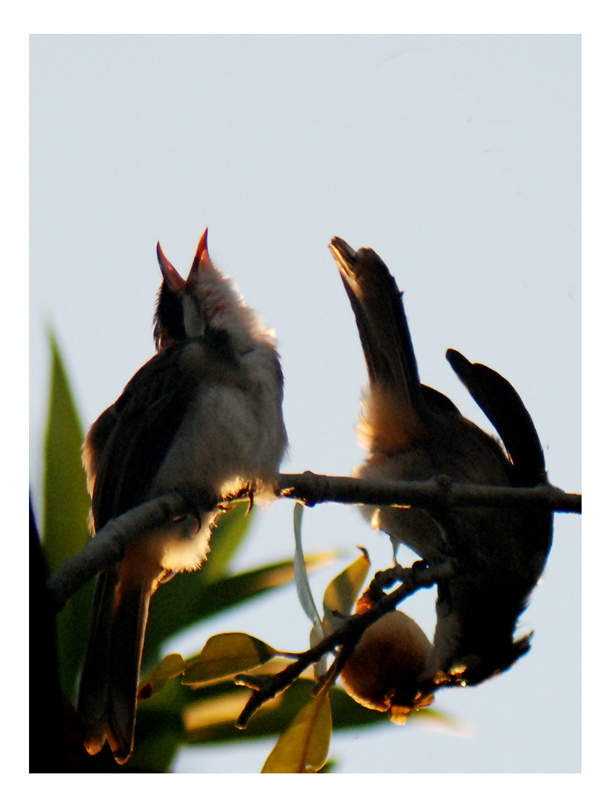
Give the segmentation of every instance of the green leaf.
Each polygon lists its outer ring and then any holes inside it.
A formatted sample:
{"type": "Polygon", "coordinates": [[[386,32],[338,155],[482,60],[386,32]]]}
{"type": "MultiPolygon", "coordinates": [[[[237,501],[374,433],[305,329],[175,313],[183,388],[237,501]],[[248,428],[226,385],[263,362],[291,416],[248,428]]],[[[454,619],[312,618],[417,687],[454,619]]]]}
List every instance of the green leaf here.
{"type": "Polygon", "coordinates": [[[362,555],[337,576],[328,586],[325,592],[323,600],[323,611],[324,615],[323,628],[326,634],[330,634],[340,625],[343,618],[351,614],[353,606],[363,587],[367,577],[370,565],[370,561],[366,550],[361,547],[362,555]]]}
{"type": "Polygon", "coordinates": [[[215,635],[208,640],[198,657],[188,664],[184,678],[182,682],[186,685],[202,684],[252,669],[265,663],[276,655],[276,650],[259,639],[244,633],[235,632],[215,635]]]}
{"type": "Polygon", "coordinates": [[[144,737],[145,745],[140,745],[129,762],[129,772],[140,773],[168,773],[177,755],[182,742],[183,735],[181,723],[177,720],[169,720],[162,718],[161,722],[152,718],[151,723],[147,719],[140,726],[140,739],[144,737]]]}
{"type": "MultiPolygon", "coordinates": [[[[43,549],[50,571],[54,570],[81,550],[89,539],[87,519],[90,502],[87,492],[85,475],[81,460],[81,448],[84,436],[64,364],[53,331],[48,331],[51,351],[51,373],[49,403],[45,440],[43,490],[44,496],[43,549]]],[[[57,618],[58,648],[61,682],[68,696],[73,695],[87,634],[89,610],[92,600],[93,586],[90,582],[71,598],[57,618]]]]}
{"type": "Polygon", "coordinates": [[[250,529],[256,513],[255,507],[251,508],[247,502],[237,502],[225,513],[220,516],[212,533],[211,548],[208,558],[203,567],[204,571],[204,578],[206,583],[211,583],[225,576],[230,564],[244,540],[250,529]]]}
{"type": "Polygon", "coordinates": [[[86,480],[81,458],[81,449],[84,438],[82,427],[75,405],[67,374],[54,334],[49,330],[49,342],[51,350],[51,366],[49,404],[45,437],[44,456],[44,511],[43,534],[44,551],[51,571],[55,570],[83,548],[89,538],[87,519],[90,503],[86,487],[86,480]]]}
{"type": "Polygon", "coordinates": [[[173,653],[166,656],[162,660],[145,680],[140,685],[138,691],[138,695],[140,699],[150,697],[161,690],[168,681],[178,676],[183,674],[186,668],[186,663],[180,654],[173,653]]]}
{"type": "MultiPolygon", "coordinates": [[[[311,680],[301,677],[286,691],[264,706],[252,717],[245,730],[236,729],[235,722],[247,701],[250,690],[244,687],[237,687],[229,680],[206,685],[200,689],[184,686],[178,681],[169,681],[162,690],[139,702],[134,755],[125,767],[118,767],[105,748],[106,760],[102,754],[94,758],[99,771],[167,771],[180,745],[197,746],[251,742],[281,735],[290,724],[303,705],[309,704],[315,683],[311,680]],[[151,768],[151,752],[158,760],[158,767],[151,768]]],[[[341,687],[331,687],[330,692],[333,729],[359,730],[380,724],[387,726],[390,722],[387,714],[364,708],[349,697],[341,687]]],[[[432,723],[439,713],[430,709],[422,709],[411,714],[407,726],[418,723],[432,723]]]]}
{"type": "MultiPolygon", "coordinates": [[[[250,691],[245,687],[236,687],[231,680],[206,685],[200,689],[183,686],[178,694],[172,695],[173,688],[181,685],[176,681],[168,684],[163,691],[140,704],[138,715],[153,711],[157,716],[165,708],[167,714],[183,713],[187,741],[192,744],[203,744],[234,743],[265,738],[282,734],[298,712],[310,700],[315,682],[306,678],[300,678],[294,684],[255,713],[244,730],[235,728],[235,722],[246,704],[250,691]]],[[[333,728],[361,728],[379,724],[390,725],[389,715],[362,707],[348,696],[341,687],[330,687],[333,728]]],[[[427,714],[425,710],[415,713],[415,718],[427,714]]]]}
{"type": "MultiPolygon", "coordinates": [[[[310,679],[300,678],[291,687],[261,708],[251,719],[244,730],[235,728],[235,722],[246,703],[250,690],[244,687],[236,687],[231,680],[220,681],[200,688],[185,686],[175,680],[167,682],[163,688],[148,699],[141,699],[138,708],[134,756],[125,767],[117,768],[112,758],[103,759],[103,753],[95,757],[95,764],[99,765],[97,771],[167,771],[179,745],[197,746],[251,742],[281,735],[290,724],[303,705],[309,704],[315,683],[310,679]],[[150,753],[155,749],[160,765],[155,769],[150,768],[150,753]]],[[[352,700],[340,686],[330,688],[332,729],[362,730],[370,726],[391,724],[387,714],[367,709],[352,700]]],[[[407,726],[418,723],[433,723],[437,717],[442,718],[439,712],[424,708],[411,714],[407,726]]]]}
{"type": "Polygon", "coordinates": [[[291,724],[279,739],[263,766],[262,773],[316,773],[325,765],[328,754],[332,728],[329,692],[325,690],[320,693],[301,709],[291,724]]]}
{"type": "MultiPolygon", "coordinates": [[[[164,641],[182,630],[207,618],[291,582],[294,576],[292,561],[283,561],[224,578],[207,586],[205,576],[205,564],[199,571],[179,574],[168,583],[160,585],[152,599],[144,655],[147,665],[158,660],[161,647],[164,641]]],[[[328,551],[307,557],[308,569],[318,569],[327,565],[337,558],[336,552],[328,551]]]]}
{"type": "Polygon", "coordinates": [[[119,767],[119,771],[138,772],[168,772],[177,754],[185,739],[185,732],[180,707],[184,689],[178,681],[170,680],[151,699],[141,702],[138,708],[133,755],[125,767],[119,767]]]}

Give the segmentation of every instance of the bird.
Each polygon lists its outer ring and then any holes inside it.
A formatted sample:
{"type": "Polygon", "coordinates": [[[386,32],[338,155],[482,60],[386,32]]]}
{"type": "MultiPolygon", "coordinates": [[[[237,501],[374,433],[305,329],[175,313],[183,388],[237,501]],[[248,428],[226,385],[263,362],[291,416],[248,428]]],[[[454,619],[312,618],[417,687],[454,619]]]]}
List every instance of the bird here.
{"type": "Polygon", "coordinates": [[[158,242],[157,255],[162,277],[154,318],[155,355],[133,376],[116,402],[103,412],[87,433],[82,454],[91,499],[91,528],[94,536],[113,518],[166,492],[180,492],[189,513],[129,543],[122,561],[98,575],[90,620],[88,640],[79,684],[78,707],[87,751],[93,756],[108,742],[118,764],[126,764],[133,751],[138,681],[150,599],[160,583],[182,571],[197,569],[208,555],[212,528],[221,511],[220,500],[239,491],[269,495],[288,444],[282,411],[283,375],[273,335],[210,259],[207,242],[208,229],[202,234],[188,277],[184,280],[166,257],[158,242]]]}
{"type": "MultiPolygon", "coordinates": [[[[337,236],[329,244],[353,310],[366,363],[369,383],[363,394],[359,432],[369,454],[354,473],[359,478],[411,481],[423,481],[445,475],[451,482],[522,488],[547,485],[548,480],[542,446],[533,422],[518,393],[503,376],[481,363],[472,363],[456,350],[448,349],[445,358],[499,434],[501,442],[464,417],[448,397],[421,382],[400,289],[385,263],[371,248],[354,249],[337,236]]],[[[506,670],[529,650],[531,634],[515,637],[517,622],[544,569],[552,541],[552,513],[518,507],[500,508],[485,506],[452,507],[448,512],[418,508],[364,507],[363,512],[375,527],[387,533],[395,545],[405,544],[425,562],[433,564],[452,560],[452,575],[438,581],[433,647],[425,670],[419,679],[420,694],[429,695],[436,686],[476,685],[506,670]]]]}

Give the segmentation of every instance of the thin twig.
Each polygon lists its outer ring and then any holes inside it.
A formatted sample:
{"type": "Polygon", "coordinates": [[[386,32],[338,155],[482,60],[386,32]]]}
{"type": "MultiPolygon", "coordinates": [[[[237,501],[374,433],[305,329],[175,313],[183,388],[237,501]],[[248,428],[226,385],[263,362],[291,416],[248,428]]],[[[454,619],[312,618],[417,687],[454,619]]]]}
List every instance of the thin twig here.
{"type": "Polygon", "coordinates": [[[417,562],[412,567],[401,569],[398,579],[402,581],[400,587],[382,598],[369,610],[362,614],[351,616],[339,629],[299,656],[295,662],[274,675],[253,675],[241,674],[236,676],[235,682],[239,685],[254,689],[236,724],[243,729],[253,713],[265,703],[284,691],[293,683],[306,668],[340,645],[351,651],[366,629],[387,612],[393,610],[401,601],[421,588],[426,588],[452,573],[452,565],[448,561],[437,564],[429,565],[424,562],[417,562]]]}

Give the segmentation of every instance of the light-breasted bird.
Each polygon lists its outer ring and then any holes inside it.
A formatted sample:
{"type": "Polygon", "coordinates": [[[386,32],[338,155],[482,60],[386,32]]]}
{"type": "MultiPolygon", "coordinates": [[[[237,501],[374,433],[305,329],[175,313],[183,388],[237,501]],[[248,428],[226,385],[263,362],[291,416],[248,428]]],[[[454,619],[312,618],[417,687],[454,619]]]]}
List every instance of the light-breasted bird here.
{"type": "Polygon", "coordinates": [[[158,353],[137,372],[118,399],[91,427],[82,450],[92,502],[92,527],[96,533],[112,518],[167,492],[180,491],[192,512],[153,532],[133,540],[120,563],[99,575],[92,610],[87,648],[79,688],[78,709],[85,732],[85,746],[91,755],[100,751],[107,739],[117,761],[124,764],[132,753],[138,680],[150,598],[162,580],[177,572],[197,569],[207,556],[211,532],[220,499],[247,486],[255,492],[272,486],[288,442],[282,416],[283,376],[273,338],[231,284],[210,261],[206,230],[200,241],[188,278],[184,280],[166,258],[159,244],[157,252],[163,279],[156,308],[154,336],[158,353]]]}
{"type": "MultiPolygon", "coordinates": [[[[445,395],[421,383],[399,288],[385,264],[371,248],[355,251],[338,237],[333,239],[330,246],[354,312],[369,375],[369,386],[363,396],[361,432],[370,454],[355,474],[362,478],[422,481],[441,475],[455,482],[530,488],[547,482],[543,452],[532,419],[512,385],[489,367],[471,363],[457,351],[447,350],[447,360],[500,435],[503,445],[465,418],[445,395]]],[[[364,511],[376,527],[388,533],[395,543],[403,543],[431,564],[453,558],[454,575],[438,583],[436,630],[427,670],[420,681],[430,693],[433,684],[476,684],[508,668],[529,649],[529,635],[514,639],[516,624],[543,570],[552,541],[552,514],[520,508],[454,507],[448,515],[417,508],[367,507],[364,511]]]]}

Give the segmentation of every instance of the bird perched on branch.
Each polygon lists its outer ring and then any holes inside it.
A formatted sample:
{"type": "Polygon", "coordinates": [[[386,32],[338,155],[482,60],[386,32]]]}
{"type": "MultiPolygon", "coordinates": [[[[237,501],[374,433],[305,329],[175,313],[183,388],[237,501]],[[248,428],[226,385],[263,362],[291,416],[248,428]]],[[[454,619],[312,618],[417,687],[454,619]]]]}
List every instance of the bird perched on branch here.
{"type": "Polygon", "coordinates": [[[184,280],[169,262],[158,243],[157,254],[163,278],[156,309],[154,335],[158,353],[135,374],[116,402],[95,421],[84,442],[83,456],[92,502],[92,527],[97,533],[109,520],[150,499],[175,490],[182,495],[191,511],[162,528],[131,542],[121,563],[99,575],[91,617],[87,648],[79,689],[78,708],[85,732],[85,746],[91,755],[100,751],[107,739],[117,761],[124,764],[132,753],[138,680],[150,598],[160,582],[177,572],[197,569],[207,556],[212,526],[220,510],[217,503],[224,497],[245,487],[253,492],[272,487],[288,442],[282,416],[283,378],[273,337],[209,258],[206,230],[200,241],[188,278],[184,280]]]}
{"type": "MultiPolygon", "coordinates": [[[[330,246],[353,309],[368,370],[369,385],[363,397],[361,432],[370,454],[356,472],[362,478],[421,481],[444,475],[454,482],[530,488],[547,482],[543,452],[532,419],[512,385],[498,373],[481,364],[473,364],[455,350],[447,350],[447,360],[500,435],[503,445],[465,418],[445,395],[421,383],[399,288],[385,264],[371,248],[355,251],[339,237],[333,239],[330,246]]],[[[375,527],[387,532],[395,543],[404,543],[429,563],[453,559],[454,575],[437,583],[437,619],[432,652],[421,683],[430,693],[432,685],[476,684],[508,668],[530,648],[529,635],[514,639],[515,626],[544,567],[552,541],[552,514],[515,508],[469,507],[452,508],[449,513],[413,508],[365,508],[375,527]]]]}

